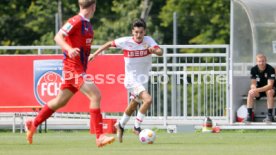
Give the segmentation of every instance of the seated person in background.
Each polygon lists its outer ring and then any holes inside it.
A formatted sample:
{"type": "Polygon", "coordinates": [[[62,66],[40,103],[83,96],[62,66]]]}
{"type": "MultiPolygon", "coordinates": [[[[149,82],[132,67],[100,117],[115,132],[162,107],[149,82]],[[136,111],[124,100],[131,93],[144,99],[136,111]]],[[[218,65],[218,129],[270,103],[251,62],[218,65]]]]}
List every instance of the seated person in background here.
{"type": "Polygon", "coordinates": [[[257,101],[258,100],[263,96],[267,96],[267,104],[268,112],[266,118],[262,121],[267,122],[273,122],[274,120],[272,114],[274,106],[274,98],[276,90],[275,87],[275,71],[273,67],[271,65],[267,64],[267,60],[265,55],[261,54],[257,54],[256,59],[256,63],[258,64],[251,68],[251,82],[250,89],[248,92],[247,102],[247,106],[248,114],[246,120],[245,118],[245,122],[252,122],[252,112],[254,100],[255,97],[257,101]]]}

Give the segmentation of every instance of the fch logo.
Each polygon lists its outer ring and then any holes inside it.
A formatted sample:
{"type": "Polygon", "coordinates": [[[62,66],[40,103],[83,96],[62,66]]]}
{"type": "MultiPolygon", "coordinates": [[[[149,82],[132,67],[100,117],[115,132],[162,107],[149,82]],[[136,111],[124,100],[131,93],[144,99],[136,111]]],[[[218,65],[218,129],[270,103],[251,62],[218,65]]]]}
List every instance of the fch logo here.
{"type": "Polygon", "coordinates": [[[59,91],[59,88],[62,82],[62,66],[63,68],[62,60],[34,60],[33,65],[34,63],[34,93],[36,98],[39,103],[39,104],[44,105],[50,100],[56,97],[59,91]]]}

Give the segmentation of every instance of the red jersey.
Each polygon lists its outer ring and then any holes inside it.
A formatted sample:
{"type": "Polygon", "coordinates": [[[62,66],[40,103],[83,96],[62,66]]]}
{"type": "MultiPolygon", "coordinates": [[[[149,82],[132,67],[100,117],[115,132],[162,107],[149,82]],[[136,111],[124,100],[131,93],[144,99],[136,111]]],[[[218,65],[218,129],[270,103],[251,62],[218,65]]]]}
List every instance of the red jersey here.
{"type": "Polygon", "coordinates": [[[87,68],[88,58],[90,54],[91,45],[93,41],[94,35],[92,24],[90,23],[88,19],[80,15],[76,15],[68,20],[66,24],[61,28],[61,30],[65,36],[65,41],[73,48],[77,48],[81,49],[79,55],[73,58],[68,57],[68,53],[66,50],[62,49],[64,54],[64,62],[63,60],[64,66],[64,71],[68,71],[72,72],[76,74],[80,74],[85,73],[87,68]]]}

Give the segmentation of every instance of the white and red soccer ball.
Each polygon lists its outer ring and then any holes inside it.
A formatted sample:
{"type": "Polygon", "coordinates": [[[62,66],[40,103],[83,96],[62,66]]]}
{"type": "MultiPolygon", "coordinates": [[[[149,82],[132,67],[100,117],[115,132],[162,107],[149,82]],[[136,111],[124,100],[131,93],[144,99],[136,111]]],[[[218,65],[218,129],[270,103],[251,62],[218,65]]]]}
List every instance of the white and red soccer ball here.
{"type": "Polygon", "coordinates": [[[156,138],[156,136],[155,132],[150,129],[144,129],[140,132],[139,137],[139,139],[141,143],[148,144],[153,144],[156,138]]]}

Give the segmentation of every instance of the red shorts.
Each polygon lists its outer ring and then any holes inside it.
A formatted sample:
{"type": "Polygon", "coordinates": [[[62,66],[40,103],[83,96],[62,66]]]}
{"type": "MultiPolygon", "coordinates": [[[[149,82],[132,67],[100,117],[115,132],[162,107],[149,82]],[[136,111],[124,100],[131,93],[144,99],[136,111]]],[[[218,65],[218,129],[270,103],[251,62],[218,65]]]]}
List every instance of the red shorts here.
{"type": "Polygon", "coordinates": [[[76,93],[81,87],[84,82],[83,75],[85,75],[85,73],[81,74],[71,73],[73,72],[64,71],[63,74],[64,74],[63,76],[63,80],[61,85],[60,90],[69,89],[72,93],[76,93]]]}

